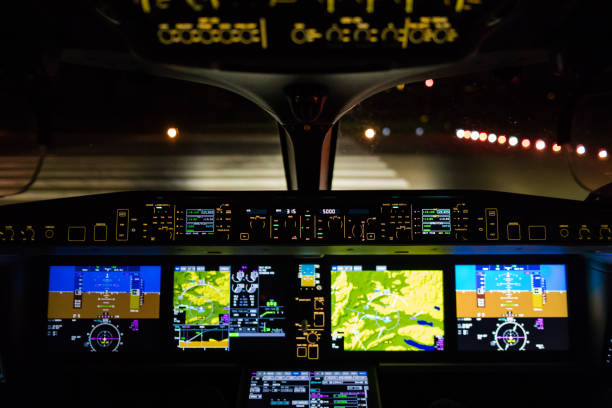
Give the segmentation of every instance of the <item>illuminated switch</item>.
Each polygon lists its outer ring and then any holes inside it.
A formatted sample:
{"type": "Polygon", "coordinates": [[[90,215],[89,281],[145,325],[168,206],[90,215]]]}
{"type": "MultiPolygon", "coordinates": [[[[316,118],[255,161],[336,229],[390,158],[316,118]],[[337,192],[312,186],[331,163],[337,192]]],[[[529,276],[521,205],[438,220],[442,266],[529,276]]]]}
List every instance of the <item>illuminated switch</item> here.
{"type": "Polygon", "coordinates": [[[499,240],[498,215],[498,210],[495,208],[485,208],[485,222],[486,240],[499,240]]]}
{"type": "Polygon", "coordinates": [[[560,225],[559,228],[559,234],[562,239],[568,239],[570,235],[569,225],[560,225]]]}
{"type": "Polygon", "coordinates": [[[103,242],[107,241],[107,225],[103,223],[98,223],[94,225],[94,238],[93,238],[95,242],[103,242]]]}
{"type": "Polygon", "coordinates": [[[324,302],[323,298],[315,298],[314,301],[314,309],[317,310],[323,310],[324,306],[324,302]]]}
{"type": "Polygon", "coordinates": [[[68,229],[68,241],[71,242],[84,242],[86,238],[86,227],[84,226],[69,226],[68,229]]]}
{"type": "Polygon", "coordinates": [[[240,240],[245,241],[249,240],[250,238],[250,236],[248,232],[244,233],[240,233],[240,240]]]}
{"type": "Polygon", "coordinates": [[[298,358],[306,358],[307,356],[307,347],[305,346],[298,346],[296,350],[296,354],[298,358]]]}
{"type": "Polygon", "coordinates": [[[507,239],[510,240],[521,240],[521,235],[520,224],[516,222],[512,222],[507,224],[507,239]]]}
{"type": "Polygon", "coordinates": [[[314,327],[323,327],[324,325],[324,312],[314,312],[314,327]]]}
{"type": "Polygon", "coordinates": [[[311,360],[317,360],[319,357],[319,348],[318,344],[312,344],[308,345],[308,359],[311,360]]]}
{"type": "Polygon", "coordinates": [[[116,212],[116,241],[128,241],[129,231],[129,209],[118,209],[116,212]]]}
{"type": "Polygon", "coordinates": [[[531,224],[528,228],[528,232],[529,240],[546,240],[546,226],[542,225],[535,225],[531,226],[531,224]]]}

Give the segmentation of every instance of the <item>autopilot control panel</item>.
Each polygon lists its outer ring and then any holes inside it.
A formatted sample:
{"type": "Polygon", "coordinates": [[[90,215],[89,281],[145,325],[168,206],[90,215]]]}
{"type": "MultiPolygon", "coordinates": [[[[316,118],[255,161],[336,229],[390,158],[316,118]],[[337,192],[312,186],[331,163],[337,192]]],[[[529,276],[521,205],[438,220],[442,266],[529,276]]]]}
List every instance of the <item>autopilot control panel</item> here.
{"type": "Polygon", "coordinates": [[[464,191],[432,194],[413,192],[379,192],[375,197],[359,192],[337,192],[312,195],[287,192],[253,193],[207,193],[179,194],[167,193],[123,193],[4,206],[0,211],[0,248],[68,245],[73,246],[238,245],[267,244],[301,245],[437,245],[460,244],[609,245],[612,241],[612,209],[601,204],[546,198],[528,197],[514,194],[464,191]]]}

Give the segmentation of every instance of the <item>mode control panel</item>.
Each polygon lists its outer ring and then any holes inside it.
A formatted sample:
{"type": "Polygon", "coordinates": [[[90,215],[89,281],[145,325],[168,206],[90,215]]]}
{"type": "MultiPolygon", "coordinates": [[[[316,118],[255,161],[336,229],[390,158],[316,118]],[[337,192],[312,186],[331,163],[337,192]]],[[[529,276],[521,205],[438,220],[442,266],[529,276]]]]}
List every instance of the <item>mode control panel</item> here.
{"type": "Polygon", "coordinates": [[[601,204],[500,193],[468,192],[324,192],[310,195],[287,192],[261,193],[240,192],[224,193],[122,193],[57,200],[0,207],[0,245],[112,245],[267,244],[428,244],[459,243],[510,244],[523,243],[546,244],[612,244],[612,208],[601,204]]]}

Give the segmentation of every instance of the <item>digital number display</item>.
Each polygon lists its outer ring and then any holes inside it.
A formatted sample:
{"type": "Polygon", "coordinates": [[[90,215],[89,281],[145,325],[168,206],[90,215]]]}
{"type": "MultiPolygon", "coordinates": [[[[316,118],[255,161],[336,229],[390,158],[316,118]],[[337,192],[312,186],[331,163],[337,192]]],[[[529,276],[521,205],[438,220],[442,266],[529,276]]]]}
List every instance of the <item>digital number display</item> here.
{"type": "Polygon", "coordinates": [[[450,235],[452,230],[451,217],[451,209],[446,209],[433,208],[431,209],[422,209],[422,235],[450,235]]]}
{"type": "Polygon", "coordinates": [[[487,350],[510,351],[541,350],[568,350],[568,318],[566,272],[566,265],[456,265],[455,270],[459,350],[483,351],[487,350]]]}
{"type": "Polygon", "coordinates": [[[199,235],[214,234],[215,230],[215,209],[186,209],[186,235],[199,235]]]}

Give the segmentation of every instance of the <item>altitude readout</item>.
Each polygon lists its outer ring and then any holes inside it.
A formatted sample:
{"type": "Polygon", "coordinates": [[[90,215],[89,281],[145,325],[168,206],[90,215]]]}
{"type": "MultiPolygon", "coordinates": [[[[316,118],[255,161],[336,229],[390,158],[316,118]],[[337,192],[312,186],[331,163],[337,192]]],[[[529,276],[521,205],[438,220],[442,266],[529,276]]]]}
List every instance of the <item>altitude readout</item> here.
{"type": "Polygon", "coordinates": [[[215,209],[186,209],[186,235],[197,235],[214,234],[215,220],[215,209]]]}
{"type": "Polygon", "coordinates": [[[450,235],[452,227],[451,224],[451,214],[450,209],[442,209],[435,208],[431,209],[422,209],[422,235],[450,235]]]}

